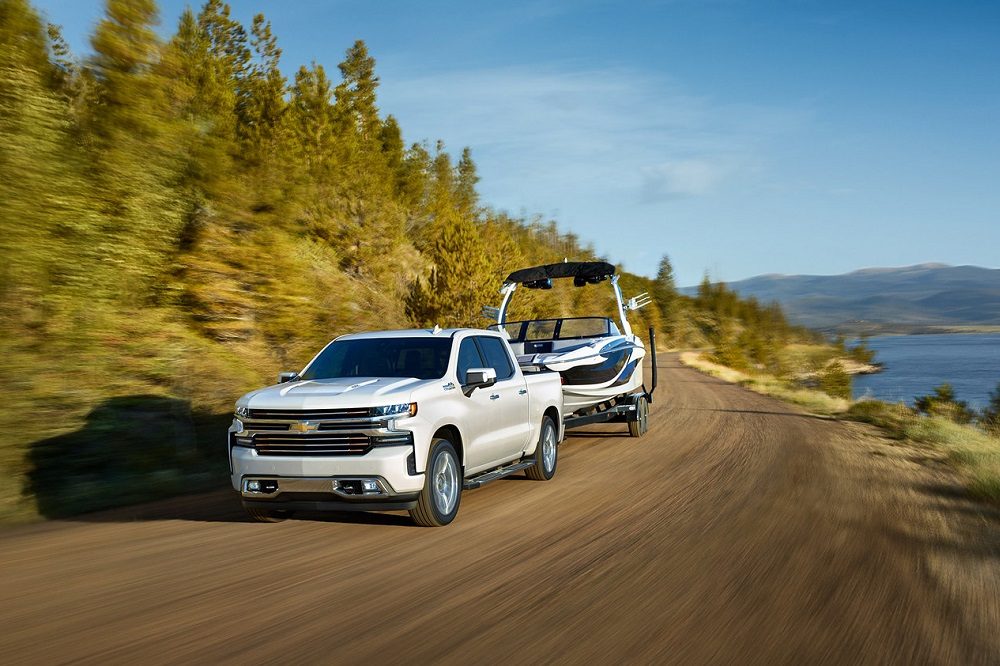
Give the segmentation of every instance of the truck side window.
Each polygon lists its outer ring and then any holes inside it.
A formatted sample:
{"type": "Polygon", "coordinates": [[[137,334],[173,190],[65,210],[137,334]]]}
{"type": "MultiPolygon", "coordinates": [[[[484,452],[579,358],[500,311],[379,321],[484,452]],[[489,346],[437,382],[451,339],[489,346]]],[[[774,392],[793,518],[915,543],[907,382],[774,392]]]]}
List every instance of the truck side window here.
{"type": "Polygon", "coordinates": [[[504,342],[498,338],[482,336],[476,338],[480,346],[481,351],[487,362],[487,366],[495,369],[498,381],[509,379],[514,375],[514,369],[510,357],[505,348],[504,342]]]}
{"type": "Polygon", "coordinates": [[[473,338],[469,337],[464,339],[461,343],[459,350],[457,364],[458,366],[457,371],[458,379],[461,384],[465,383],[468,370],[474,368],[482,368],[487,366],[483,360],[473,338]]]}

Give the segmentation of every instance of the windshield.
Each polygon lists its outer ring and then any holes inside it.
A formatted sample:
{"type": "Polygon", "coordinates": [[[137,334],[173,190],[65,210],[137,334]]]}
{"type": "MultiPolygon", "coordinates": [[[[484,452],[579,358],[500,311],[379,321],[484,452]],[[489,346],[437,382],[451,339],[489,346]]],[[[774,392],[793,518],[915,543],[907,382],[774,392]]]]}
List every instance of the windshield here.
{"type": "Polygon", "coordinates": [[[596,338],[620,335],[620,331],[614,322],[607,318],[601,317],[581,317],[577,318],[544,319],[512,322],[505,323],[502,328],[499,324],[494,324],[489,327],[494,330],[504,330],[507,334],[509,339],[514,342],[580,339],[596,338]]]}
{"type": "Polygon", "coordinates": [[[301,374],[300,379],[323,379],[361,377],[392,377],[426,379],[437,379],[445,376],[452,344],[452,338],[371,338],[367,339],[351,339],[335,341],[326,347],[301,374]]]}

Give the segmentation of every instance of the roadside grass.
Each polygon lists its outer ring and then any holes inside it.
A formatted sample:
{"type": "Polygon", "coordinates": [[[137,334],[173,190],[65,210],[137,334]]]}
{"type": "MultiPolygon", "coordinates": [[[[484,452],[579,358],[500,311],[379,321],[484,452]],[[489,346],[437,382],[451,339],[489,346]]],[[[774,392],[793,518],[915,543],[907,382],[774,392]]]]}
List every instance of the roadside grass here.
{"type": "Polygon", "coordinates": [[[889,438],[927,446],[943,453],[946,459],[961,475],[970,494],[976,497],[994,502],[1000,502],[1000,438],[988,434],[974,425],[956,423],[940,416],[924,416],[903,404],[867,399],[852,401],[831,397],[820,391],[794,387],[786,381],[769,375],[745,373],[708,361],[702,352],[681,352],[680,359],[683,364],[707,374],[747,388],[803,407],[813,413],[877,426],[889,438]]]}
{"type": "Polygon", "coordinates": [[[820,391],[796,387],[786,381],[771,375],[754,373],[746,373],[710,361],[700,352],[681,352],[682,363],[712,376],[744,386],[756,392],[775,397],[803,407],[814,413],[831,416],[844,413],[851,404],[847,400],[830,396],[820,391]]]}

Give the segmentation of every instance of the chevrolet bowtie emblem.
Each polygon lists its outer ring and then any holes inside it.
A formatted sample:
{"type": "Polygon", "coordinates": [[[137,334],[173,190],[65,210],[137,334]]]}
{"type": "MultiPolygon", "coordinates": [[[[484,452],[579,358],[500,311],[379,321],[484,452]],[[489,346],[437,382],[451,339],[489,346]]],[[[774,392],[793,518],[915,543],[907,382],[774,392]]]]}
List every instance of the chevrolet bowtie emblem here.
{"type": "Polygon", "coordinates": [[[313,422],[298,422],[290,425],[289,429],[290,431],[304,433],[318,430],[319,423],[313,422]]]}

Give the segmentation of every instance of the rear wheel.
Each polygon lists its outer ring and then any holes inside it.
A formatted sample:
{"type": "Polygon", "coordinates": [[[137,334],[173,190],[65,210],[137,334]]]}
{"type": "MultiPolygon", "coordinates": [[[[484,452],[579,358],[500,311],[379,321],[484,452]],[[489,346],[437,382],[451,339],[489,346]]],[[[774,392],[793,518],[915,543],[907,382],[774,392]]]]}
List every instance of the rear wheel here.
{"type": "Polygon", "coordinates": [[[244,509],[251,520],[255,522],[271,523],[281,522],[292,515],[289,511],[263,509],[244,505],[244,509]]]}
{"type": "Polygon", "coordinates": [[[430,454],[428,458],[425,484],[418,498],[417,506],[409,511],[412,520],[418,525],[428,527],[438,527],[450,524],[457,514],[461,499],[462,483],[462,473],[454,446],[446,439],[441,438],[432,440],[430,454]]]}
{"type": "Polygon", "coordinates": [[[551,418],[547,416],[543,418],[538,444],[535,451],[535,464],[524,471],[529,479],[542,481],[551,479],[554,475],[556,470],[558,453],[557,430],[551,418]]]}
{"type": "Polygon", "coordinates": [[[642,395],[637,398],[635,403],[636,411],[636,416],[635,420],[629,421],[628,424],[630,436],[635,437],[640,437],[648,431],[648,401],[646,396],[642,395]]]}

